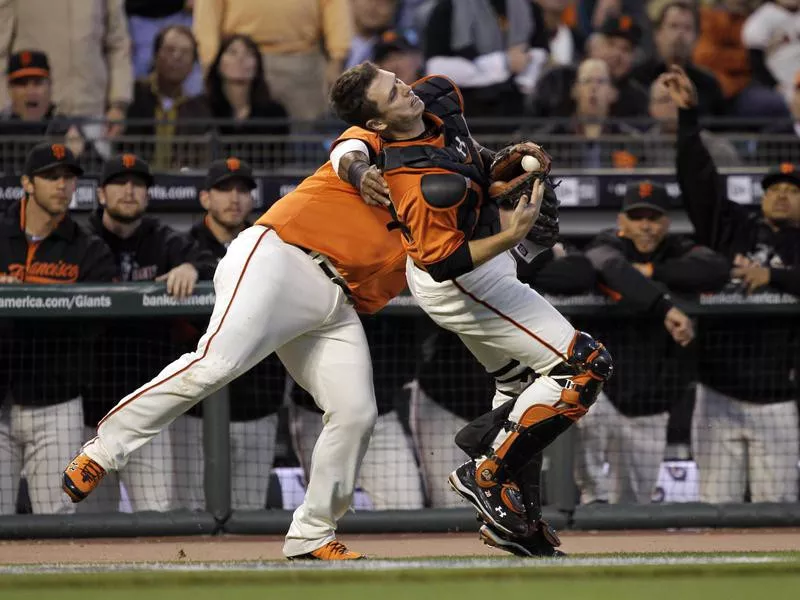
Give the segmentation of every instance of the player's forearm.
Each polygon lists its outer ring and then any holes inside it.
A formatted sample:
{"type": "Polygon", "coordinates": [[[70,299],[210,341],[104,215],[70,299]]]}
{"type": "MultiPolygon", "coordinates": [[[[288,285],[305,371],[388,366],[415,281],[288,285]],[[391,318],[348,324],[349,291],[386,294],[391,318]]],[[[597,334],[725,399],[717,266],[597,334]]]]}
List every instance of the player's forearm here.
{"type": "Polygon", "coordinates": [[[370,165],[368,160],[368,156],[358,151],[352,151],[342,156],[339,162],[337,173],[342,180],[350,183],[355,189],[360,191],[363,174],[369,169],[370,165]]]}
{"type": "Polygon", "coordinates": [[[469,249],[473,264],[476,267],[488,261],[506,251],[514,247],[519,241],[514,239],[508,230],[504,230],[499,233],[482,239],[469,241],[469,249]]]}

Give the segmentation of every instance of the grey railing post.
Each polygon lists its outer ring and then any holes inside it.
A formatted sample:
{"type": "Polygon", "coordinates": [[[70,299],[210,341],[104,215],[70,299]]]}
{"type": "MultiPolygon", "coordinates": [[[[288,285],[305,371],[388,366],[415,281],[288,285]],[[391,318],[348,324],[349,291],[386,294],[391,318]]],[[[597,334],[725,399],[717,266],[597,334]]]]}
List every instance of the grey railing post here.
{"type": "Polygon", "coordinates": [[[224,387],[203,402],[204,483],[206,510],[213,515],[216,520],[221,523],[227,520],[231,514],[230,437],[230,418],[228,388],[224,387]]]}
{"type": "Polygon", "coordinates": [[[576,434],[575,425],[557,438],[545,451],[545,458],[548,462],[546,477],[546,489],[547,505],[560,511],[571,512],[576,508],[576,497],[577,489],[573,478],[574,452],[576,440],[576,434]]]}

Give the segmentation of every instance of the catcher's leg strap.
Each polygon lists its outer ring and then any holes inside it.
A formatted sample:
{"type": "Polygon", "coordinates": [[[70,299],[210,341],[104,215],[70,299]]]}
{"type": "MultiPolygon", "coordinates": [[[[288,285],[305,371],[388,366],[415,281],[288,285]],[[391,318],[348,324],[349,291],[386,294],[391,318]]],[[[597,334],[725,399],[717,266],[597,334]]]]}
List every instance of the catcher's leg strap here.
{"type": "Polygon", "coordinates": [[[518,474],[530,461],[576,421],[584,415],[595,401],[605,381],[609,379],[613,371],[613,359],[603,345],[584,332],[577,331],[567,351],[567,360],[555,366],[548,374],[537,379],[516,401],[504,430],[499,432],[486,459],[476,468],[480,478],[487,486],[509,478],[518,479],[518,474]]]}

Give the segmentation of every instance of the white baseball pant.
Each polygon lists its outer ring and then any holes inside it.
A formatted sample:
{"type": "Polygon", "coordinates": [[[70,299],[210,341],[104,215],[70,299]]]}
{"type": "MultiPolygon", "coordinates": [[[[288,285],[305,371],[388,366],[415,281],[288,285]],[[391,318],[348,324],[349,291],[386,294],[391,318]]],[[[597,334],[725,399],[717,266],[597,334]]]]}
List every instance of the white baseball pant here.
{"type": "Polygon", "coordinates": [[[574,476],[584,504],[596,501],[606,501],[612,503],[650,503],[658,480],[659,471],[666,450],[669,413],[665,412],[652,415],[628,417],[620,413],[605,394],[601,393],[590,411],[577,424],[579,444],[575,459],[574,476]],[[603,471],[606,461],[609,466],[608,474],[603,471]]]}
{"type": "MultiPolygon", "coordinates": [[[[507,251],[454,280],[436,282],[427,272],[416,267],[410,258],[407,262],[406,274],[410,291],[422,309],[440,326],[457,334],[467,347],[489,373],[498,371],[514,360],[533,369],[536,373],[546,374],[554,367],[567,359],[570,344],[576,332],[569,322],[539,294],[517,278],[515,261],[507,251]]],[[[555,380],[547,376],[541,376],[525,389],[518,398],[509,416],[510,421],[518,422],[529,408],[538,404],[553,406],[560,401],[562,388],[555,380]]],[[[500,432],[493,445],[496,451],[509,436],[510,432],[500,432]]],[[[495,407],[508,399],[501,394],[496,394],[493,403],[495,407]]]]}
{"type": "Polygon", "coordinates": [[[78,397],[63,403],[40,407],[28,407],[7,403],[0,420],[0,514],[14,514],[21,473],[26,475],[33,514],[64,514],[74,512],[75,506],[60,489],[59,474],[72,457],[74,450],[82,442],[83,424],[82,398],[78,397]]]}
{"type": "MultiPolygon", "coordinates": [[[[117,472],[109,473],[98,488],[86,499],[77,505],[77,513],[82,514],[109,512],[118,512],[121,498],[120,483],[124,485],[133,512],[146,511],[154,511],[165,512],[177,507],[174,501],[173,484],[175,473],[173,463],[171,439],[171,428],[162,431],[150,442],[131,454],[125,467],[117,472]]],[[[84,427],[85,440],[95,437],[95,429],[91,427],[84,427]]]]}
{"type": "Polygon", "coordinates": [[[796,502],[798,498],[798,461],[800,457],[798,427],[798,410],[795,400],[762,405],[740,401],[700,383],[697,387],[697,394],[692,424],[692,443],[693,455],[699,471],[701,501],[712,503],[731,503],[744,501],[748,480],[752,502],[796,502]]]}
{"type": "MultiPolygon", "coordinates": [[[[361,467],[358,484],[369,497],[374,510],[411,510],[424,508],[424,501],[420,476],[413,452],[396,412],[392,411],[378,416],[369,446],[361,467]]],[[[314,445],[322,429],[322,418],[318,413],[293,404],[290,410],[290,430],[294,449],[306,473],[311,462],[314,445]]]]}
{"type": "MultiPolygon", "coordinates": [[[[272,414],[255,420],[230,423],[231,479],[231,503],[234,510],[256,510],[265,509],[270,476],[274,459],[278,420],[278,414],[272,414]]],[[[203,418],[183,414],[175,420],[171,429],[175,470],[175,485],[176,503],[182,508],[202,511],[205,507],[203,438],[203,418]]]]}
{"type": "Polygon", "coordinates": [[[406,385],[410,388],[410,423],[430,501],[432,508],[445,508],[464,507],[466,502],[452,492],[447,480],[450,473],[466,460],[466,454],[452,442],[457,434],[468,422],[439,405],[422,390],[417,380],[406,385]]]}
{"type": "Polygon", "coordinates": [[[255,225],[238,235],[219,264],[214,277],[216,301],[207,329],[194,352],[185,354],[166,367],[151,381],[123,399],[99,424],[97,437],[86,444],[83,451],[106,469],[118,470],[125,466],[130,454],[157,435],[178,416],[276,351],[292,378],[310,392],[324,413],[324,426],[313,455],[310,479],[304,503],[295,511],[283,550],[288,557],[314,551],[335,538],[336,521],[349,509],[357,474],[369,441],[377,412],[372,381],[372,370],[366,337],[354,308],[348,303],[345,292],[325,275],[318,265],[300,249],[282,241],[272,229],[255,225]]]}

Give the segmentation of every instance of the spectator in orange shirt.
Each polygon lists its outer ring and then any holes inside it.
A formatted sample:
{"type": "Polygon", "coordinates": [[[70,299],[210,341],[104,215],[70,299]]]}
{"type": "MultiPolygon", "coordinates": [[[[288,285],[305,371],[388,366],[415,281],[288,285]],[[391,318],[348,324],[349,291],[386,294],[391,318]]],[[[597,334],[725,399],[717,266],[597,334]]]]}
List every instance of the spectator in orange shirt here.
{"type": "Polygon", "coordinates": [[[751,11],[752,2],[748,0],[722,0],[716,7],[704,6],[700,8],[701,31],[693,55],[694,63],[711,71],[719,82],[730,113],[738,116],[749,117],[782,116],[786,115],[786,105],[779,94],[753,80],[748,51],[742,41],[742,28],[751,11]]]}

